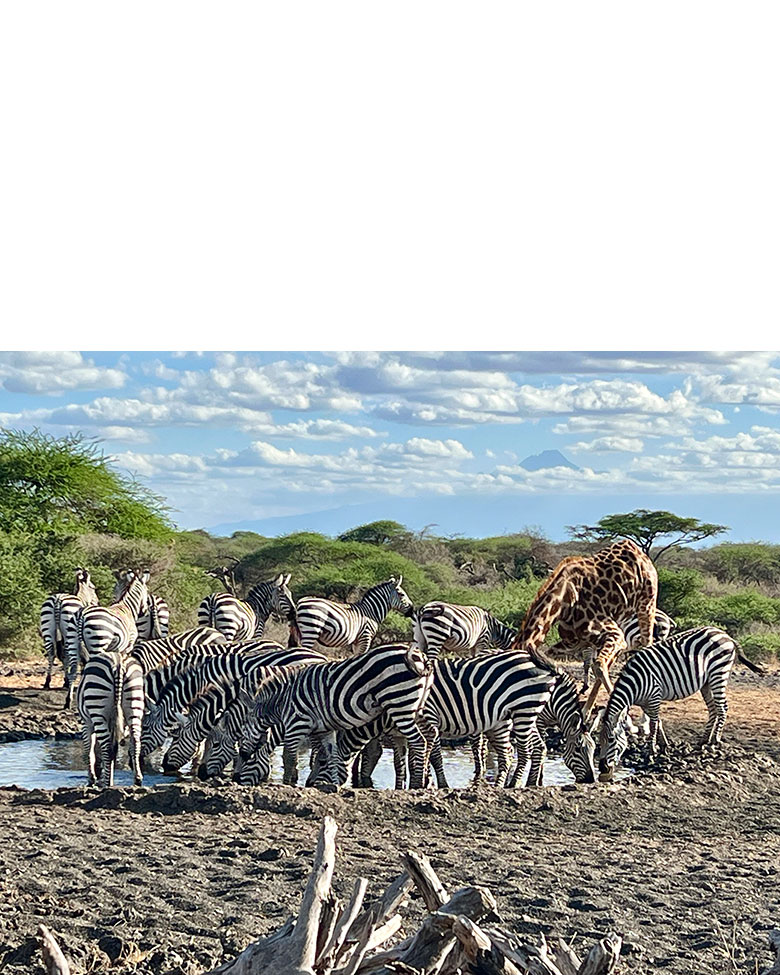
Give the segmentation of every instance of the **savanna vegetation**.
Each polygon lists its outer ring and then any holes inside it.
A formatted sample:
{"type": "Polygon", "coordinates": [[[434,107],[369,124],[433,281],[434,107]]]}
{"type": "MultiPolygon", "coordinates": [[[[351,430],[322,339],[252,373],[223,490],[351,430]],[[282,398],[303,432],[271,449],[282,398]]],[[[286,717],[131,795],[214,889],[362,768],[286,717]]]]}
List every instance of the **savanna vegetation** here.
{"type": "MultiPolygon", "coordinates": [[[[71,590],[76,565],[90,569],[102,601],[108,601],[113,587],[113,569],[128,565],[151,569],[153,591],[167,598],[174,630],[194,624],[198,602],[217,585],[204,570],[230,562],[241,590],[283,571],[292,573],[291,587],[296,597],[315,594],[350,602],[366,588],[393,575],[403,575],[405,588],[416,606],[433,599],[484,606],[505,622],[517,626],[545,574],[564,556],[594,552],[611,538],[633,537],[659,561],[660,605],[684,627],[708,623],[725,627],[755,659],[775,655],[780,647],[780,546],[759,543],[723,543],[695,549],[689,545],[718,535],[726,529],[669,513],[646,510],[604,517],[596,526],[571,527],[572,541],[554,544],[535,528],[491,538],[441,537],[432,525],[419,532],[387,519],[356,527],[334,539],[317,533],[296,533],[271,539],[246,531],[222,539],[201,531],[176,531],[165,501],[119,473],[97,444],[78,435],[57,439],[37,432],[0,431],[0,652],[7,654],[35,653],[41,644],[36,630],[40,605],[49,592],[71,590]]],[[[386,640],[410,635],[411,621],[392,613],[379,636],[386,640]]],[[[518,502],[518,521],[522,522],[522,502],[518,502]]]]}

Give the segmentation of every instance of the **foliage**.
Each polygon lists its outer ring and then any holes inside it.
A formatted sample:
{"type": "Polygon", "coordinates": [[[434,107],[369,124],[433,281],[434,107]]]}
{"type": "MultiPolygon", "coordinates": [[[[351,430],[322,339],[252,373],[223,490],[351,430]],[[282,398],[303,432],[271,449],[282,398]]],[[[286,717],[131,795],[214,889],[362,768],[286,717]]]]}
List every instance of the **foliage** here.
{"type": "Polygon", "coordinates": [[[0,430],[0,531],[66,537],[96,531],[131,537],[163,539],[171,536],[171,526],[163,501],[137,482],[119,473],[100,449],[97,441],[85,439],[80,433],[57,438],[36,431],[26,433],[10,430],[0,430]]]}
{"type": "Polygon", "coordinates": [[[757,543],[727,543],[713,547],[707,554],[707,566],[720,582],[730,582],[777,583],[780,579],[780,546],[757,543]]]}
{"type": "Polygon", "coordinates": [[[404,526],[394,520],[379,520],[352,529],[338,536],[338,541],[347,542],[358,542],[376,545],[386,545],[399,540],[411,533],[404,526]]]}
{"type": "Polygon", "coordinates": [[[629,513],[608,515],[600,519],[595,526],[568,526],[567,530],[573,538],[586,541],[603,541],[624,538],[632,540],[648,555],[652,555],[652,550],[659,539],[672,537],[671,541],[657,549],[654,556],[656,560],[665,552],[674,547],[697,542],[729,530],[726,526],[701,522],[695,518],[681,517],[666,511],[653,511],[646,509],[638,509],[629,513]]]}
{"type": "Polygon", "coordinates": [[[740,638],[740,646],[743,652],[749,659],[759,662],[780,656],[780,634],[768,632],[752,633],[740,638]]]}

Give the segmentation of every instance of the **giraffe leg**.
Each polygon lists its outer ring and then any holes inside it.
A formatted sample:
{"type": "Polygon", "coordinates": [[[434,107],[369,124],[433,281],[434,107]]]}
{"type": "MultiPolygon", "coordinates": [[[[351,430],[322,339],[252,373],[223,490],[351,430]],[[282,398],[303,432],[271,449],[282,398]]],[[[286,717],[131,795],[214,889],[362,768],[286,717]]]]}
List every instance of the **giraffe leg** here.
{"type": "Polygon", "coordinates": [[[613,686],[609,673],[609,668],[617,657],[626,647],[626,642],[624,634],[616,622],[610,619],[606,619],[590,623],[589,632],[595,651],[593,662],[593,669],[596,676],[593,688],[588,698],[583,714],[588,717],[596,701],[600,687],[604,686],[608,694],[612,694],[613,686]]]}

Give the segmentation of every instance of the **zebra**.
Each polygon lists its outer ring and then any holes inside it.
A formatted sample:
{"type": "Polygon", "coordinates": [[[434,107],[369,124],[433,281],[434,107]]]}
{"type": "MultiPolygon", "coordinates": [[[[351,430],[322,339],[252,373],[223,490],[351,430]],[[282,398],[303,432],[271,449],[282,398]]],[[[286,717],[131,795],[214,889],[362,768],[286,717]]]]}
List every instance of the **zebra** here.
{"type": "Polygon", "coordinates": [[[127,728],[130,737],[129,750],[135,785],[142,785],[142,774],[140,765],[141,727],[144,708],[143,671],[139,662],[121,652],[111,651],[94,653],[85,664],[77,695],[77,708],[82,721],[84,742],[89,751],[89,785],[97,784],[101,787],[113,785],[113,774],[119,745],[127,728]],[[96,761],[96,748],[99,748],[99,772],[96,761]]]}
{"type": "Polygon", "coordinates": [[[151,640],[139,640],[129,653],[140,662],[144,670],[145,675],[161,666],[166,662],[174,658],[186,655],[191,649],[214,645],[224,645],[226,641],[224,635],[217,630],[209,627],[197,627],[163,638],[151,640]]]}
{"type": "Polygon", "coordinates": [[[142,759],[163,743],[171,726],[175,723],[176,715],[183,711],[207,684],[217,683],[242,682],[248,687],[254,676],[255,689],[259,680],[256,675],[267,665],[294,666],[315,661],[324,662],[326,658],[322,654],[296,649],[286,649],[275,643],[260,643],[251,653],[234,651],[207,657],[196,666],[183,671],[170,680],[157,700],[148,708],[144,725],[142,759]]]}
{"type": "MultiPolygon", "coordinates": [[[[149,593],[147,608],[143,610],[136,621],[138,640],[162,639],[168,636],[169,628],[170,611],[167,603],[161,596],[149,593]]],[[[134,578],[135,572],[131,569],[123,569],[114,571],[115,580],[114,601],[118,600],[122,595],[129,582],[134,578]]]]}
{"type": "MultiPolygon", "coordinates": [[[[641,645],[641,633],[638,619],[634,614],[617,622],[624,634],[627,646],[627,654],[630,654],[641,645]]],[[[653,642],[666,639],[676,627],[676,623],[673,618],[656,607],[653,635],[653,642]]],[[[580,693],[584,694],[589,689],[589,676],[596,650],[592,645],[588,644],[583,649],[583,683],[580,693]]]]}
{"type": "MultiPolygon", "coordinates": [[[[294,620],[296,611],[289,585],[290,575],[279,574],[274,580],[260,582],[250,589],[245,600],[238,599],[234,592],[213,593],[204,598],[198,609],[198,624],[213,626],[225,634],[230,642],[262,637],[267,620],[272,614],[279,619],[294,620]]],[[[226,568],[208,573],[220,577],[227,586],[226,568]]]]}
{"type": "MultiPolygon", "coordinates": [[[[593,783],[596,779],[595,756],[595,743],[588,730],[574,679],[568,674],[561,671],[553,686],[551,695],[537,719],[537,727],[540,731],[557,726],[563,734],[563,761],[573,774],[577,783],[593,783]]],[[[543,764],[546,751],[543,739],[539,738],[531,752],[531,764],[527,781],[527,786],[540,786],[543,780],[543,764]]],[[[522,754],[518,754],[516,765],[507,780],[507,786],[513,789],[524,770],[525,763],[521,766],[522,754]]]]}
{"type": "Polygon", "coordinates": [[[495,618],[486,610],[477,606],[467,606],[438,602],[429,602],[416,612],[414,619],[414,639],[429,660],[436,660],[441,651],[474,652],[490,647],[509,649],[516,636],[516,631],[495,618]]]}
{"type": "Polygon", "coordinates": [[[234,777],[239,782],[246,781],[241,765],[258,749],[269,748],[267,729],[278,724],[277,736],[282,735],[284,744],[284,783],[295,785],[298,779],[298,750],[308,735],[317,746],[324,748],[325,761],[331,780],[335,782],[338,774],[334,732],[370,722],[384,711],[398,731],[407,738],[410,754],[412,788],[422,788],[426,744],[415,719],[432,682],[432,675],[419,648],[392,643],[344,660],[315,664],[293,673],[286,672],[261,684],[247,717],[241,738],[234,777]]]}
{"type": "MultiPolygon", "coordinates": [[[[511,757],[510,734],[514,735],[518,759],[525,765],[529,754],[541,740],[537,727],[537,718],[550,698],[554,682],[561,676],[554,668],[545,666],[539,657],[534,658],[522,651],[502,651],[467,659],[439,660],[434,664],[431,690],[422,710],[422,725],[430,731],[426,736],[431,746],[431,762],[439,789],[448,787],[441,754],[441,738],[471,737],[482,734],[490,741],[498,755],[498,772],[495,785],[502,786],[507,776],[511,757]]],[[[481,777],[480,757],[475,749],[475,775],[481,777]]]]}
{"type": "Polygon", "coordinates": [[[80,646],[84,646],[87,658],[97,652],[125,652],[131,649],[137,638],[136,619],[148,601],[147,585],[150,573],[146,571],[131,580],[121,598],[109,607],[91,606],[80,609],[71,619],[68,626],[66,644],[67,663],[65,708],[71,707],[77,671],[80,646]]]}
{"type": "Polygon", "coordinates": [[[81,607],[98,605],[98,598],[88,570],[78,567],[75,572],[75,588],[73,594],[57,593],[48,596],[41,608],[39,629],[48,659],[48,669],[43,688],[50,688],[55,656],[64,664],[64,648],[69,621],[81,607]]]}
{"type": "Polygon", "coordinates": [[[324,598],[304,597],[298,601],[295,621],[291,626],[291,639],[301,647],[309,648],[318,642],[324,647],[337,648],[351,647],[353,652],[360,653],[368,649],[379,627],[391,609],[397,609],[408,617],[413,615],[414,609],[410,599],[402,587],[403,575],[397,579],[393,577],[372,587],[355,604],[340,604],[324,598]]]}
{"type": "Polygon", "coordinates": [[[599,764],[601,781],[609,781],[628,745],[626,717],[631,706],[638,703],[650,718],[650,750],[655,754],[659,737],[663,750],[669,745],[660,717],[660,706],[663,701],[684,699],[700,691],[710,714],[702,741],[703,746],[720,743],[727,712],[726,686],[736,659],[756,673],[765,672],[744,656],[737,644],[726,632],[716,627],[704,626],[682,632],[638,651],[629,659],[618,678],[605,710],[601,729],[599,764]]]}

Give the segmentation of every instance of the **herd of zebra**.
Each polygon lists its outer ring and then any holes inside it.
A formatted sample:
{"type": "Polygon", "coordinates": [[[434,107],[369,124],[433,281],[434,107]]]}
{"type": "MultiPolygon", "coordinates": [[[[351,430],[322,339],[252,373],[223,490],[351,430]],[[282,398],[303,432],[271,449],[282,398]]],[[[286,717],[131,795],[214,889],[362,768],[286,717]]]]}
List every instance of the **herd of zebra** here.
{"type": "MultiPolygon", "coordinates": [[[[253,586],[243,600],[237,597],[226,570],[214,570],[229,591],[208,595],[198,608],[198,626],[177,634],[168,633],[169,613],[164,600],[148,591],[149,572],[119,570],[112,603],[101,607],[88,571],[78,568],[74,593],[50,595],[41,609],[41,633],[49,662],[45,688],[50,686],[55,657],[63,661],[67,708],[76,701],[89,754],[89,784],[111,785],[119,744],[127,737],[135,784],[142,784],[142,770],[150,755],[170,740],[161,768],[170,773],[189,765],[203,779],[231,770],[235,782],[254,785],[268,779],[275,748],[283,746],[283,782],[298,784],[300,752],[312,749],[307,784],[372,784],[371,776],[385,745],[393,748],[396,788],[427,786],[431,767],[438,787],[447,788],[441,740],[469,740],[473,751],[476,783],[482,778],[488,746],[496,753],[496,786],[519,784],[530,762],[526,785],[541,785],[546,748],[543,730],[559,728],[564,761],[579,783],[610,779],[637,728],[629,715],[632,705],[644,709],[651,750],[667,743],[659,715],[660,703],[701,692],[710,713],[704,741],[719,743],[726,715],[726,683],[737,658],[756,671],[726,632],[711,626],[677,633],[669,616],[656,609],[652,642],[643,639],[636,613],[619,621],[629,655],[604,708],[590,714],[572,677],[534,647],[524,648],[520,633],[479,607],[430,602],[415,610],[399,579],[391,578],[371,588],[353,605],[309,596],[294,602],[287,574],[253,586]],[[379,627],[392,608],[413,619],[414,642],[371,646],[379,627]],[[262,638],[270,616],[289,624],[290,639],[286,647],[262,638]],[[321,650],[351,649],[344,659],[330,659],[321,650]]],[[[585,649],[585,691],[592,650],[585,649]]]]}

